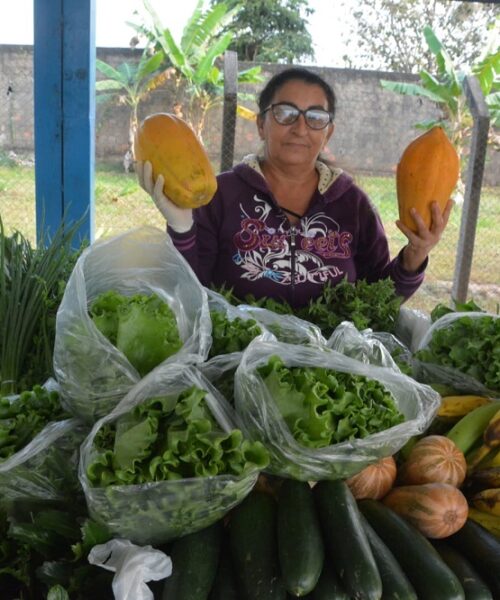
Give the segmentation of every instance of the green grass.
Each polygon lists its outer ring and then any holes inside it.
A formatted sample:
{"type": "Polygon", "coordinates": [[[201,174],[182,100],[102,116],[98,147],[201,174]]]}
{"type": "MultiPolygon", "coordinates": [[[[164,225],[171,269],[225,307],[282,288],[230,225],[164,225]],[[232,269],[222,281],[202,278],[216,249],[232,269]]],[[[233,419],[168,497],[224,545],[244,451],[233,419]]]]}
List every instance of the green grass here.
{"type": "MultiPolygon", "coordinates": [[[[96,238],[112,236],[146,223],[163,229],[164,221],[151,200],[139,187],[134,173],[127,174],[115,169],[98,168],[95,179],[95,222],[96,238]]],[[[497,312],[500,301],[500,281],[499,274],[500,254],[500,189],[484,187],[482,191],[471,272],[469,296],[474,298],[478,304],[487,310],[497,312]]],[[[462,207],[455,205],[447,228],[439,244],[432,253],[424,285],[408,303],[409,307],[430,311],[437,302],[450,302],[452,284],[455,268],[455,260],[462,213],[462,207]]],[[[35,242],[35,198],[34,175],[32,168],[0,164],[0,213],[7,231],[20,230],[30,241],[35,242]]],[[[393,256],[405,245],[406,239],[394,224],[398,216],[394,177],[363,177],[359,176],[356,183],[367,192],[380,214],[389,240],[391,252],[393,256]]]]}

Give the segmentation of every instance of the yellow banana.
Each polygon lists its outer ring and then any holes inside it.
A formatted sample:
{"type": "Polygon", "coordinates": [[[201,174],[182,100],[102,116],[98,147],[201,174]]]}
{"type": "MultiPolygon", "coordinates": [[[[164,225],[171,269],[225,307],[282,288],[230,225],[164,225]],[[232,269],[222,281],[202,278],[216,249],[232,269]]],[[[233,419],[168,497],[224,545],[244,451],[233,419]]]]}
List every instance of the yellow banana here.
{"type": "Polygon", "coordinates": [[[489,488],[481,491],[474,495],[471,500],[473,507],[484,512],[500,517],[500,488],[489,488]]]}
{"type": "Polygon", "coordinates": [[[492,416],[485,428],[482,435],[483,440],[483,444],[473,452],[471,456],[468,460],[468,473],[473,470],[490,454],[491,450],[500,447],[500,410],[497,410],[492,416]]]}
{"type": "Polygon", "coordinates": [[[500,517],[479,510],[470,506],[468,516],[469,518],[482,526],[495,536],[500,538],[500,517]]]}
{"type": "Polygon", "coordinates": [[[492,400],[488,397],[473,395],[465,395],[461,396],[453,395],[451,396],[443,396],[437,415],[443,417],[461,417],[467,414],[479,406],[489,404],[492,400]]]}

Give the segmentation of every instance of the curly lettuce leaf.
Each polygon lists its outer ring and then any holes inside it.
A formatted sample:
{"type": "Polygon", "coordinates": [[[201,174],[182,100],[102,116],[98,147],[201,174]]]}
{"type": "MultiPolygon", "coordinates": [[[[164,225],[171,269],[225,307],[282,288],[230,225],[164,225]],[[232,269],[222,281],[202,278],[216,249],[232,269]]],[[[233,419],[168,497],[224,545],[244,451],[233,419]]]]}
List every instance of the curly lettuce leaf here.
{"type": "Polygon", "coordinates": [[[404,416],[398,410],[390,393],[380,382],[358,375],[335,371],[319,367],[287,367],[279,357],[273,356],[258,371],[280,411],[294,438],[302,445],[319,448],[355,438],[363,438],[373,433],[386,429],[404,421],[404,416]]]}
{"type": "Polygon", "coordinates": [[[94,445],[99,451],[86,472],[92,485],[99,487],[117,484],[135,484],[198,477],[212,477],[222,474],[241,475],[253,470],[265,468],[269,461],[268,453],[260,443],[244,440],[241,431],[237,429],[227,432],[222,431],[205,402],[206,391],[193,386],[176,397],[173,406],[173,397],[153,398],[136,407],[113,424],[106,424],[95,438],[94,445]]]}
{"type": "Polygon", "coordinates": [[[254,319],[244,319],[237,317],[231,320],[227,316],[224,312],[213,310],[210,313],[212,324],[212,344],[209,355],[209,358],[219,355],[243,351],[253,339],[262,333],[262,330],[254,319]]]}
{"type": "Polygon", "coordinates": [[[127,302],[127,298],[114,290],[109,290],[99,295],[93,302],[89,310],[92,320],[101,333],[114,345],[116,345],[119,317],[119,309],[123,304],[127,302]]]}
{"type": "Polygon", "coordinates": [[[111,290],[99,295],[92,304],[89,311],[91,318],[96,326],[110,342],[123,352],[142,377],[170,356],[179,351],[182,346],[175,315],[170,306],[156,294],[136,294],[132,296],[125,296],[111,290]]]}

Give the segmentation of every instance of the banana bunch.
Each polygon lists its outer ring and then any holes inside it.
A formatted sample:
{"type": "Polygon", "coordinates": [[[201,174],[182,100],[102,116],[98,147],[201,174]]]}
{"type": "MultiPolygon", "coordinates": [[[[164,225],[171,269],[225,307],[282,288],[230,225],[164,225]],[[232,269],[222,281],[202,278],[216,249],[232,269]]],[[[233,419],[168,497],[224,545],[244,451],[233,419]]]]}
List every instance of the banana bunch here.
{"type": "Polygon", "coordinates": [[[476,408],[488,404],[492,402],[491,398],[485,396],[471,395],[450,395],[442,397],[441,404],[438,410],[437,416],[440,417],[453,419],[454,418],[461,418],[476,408]]]}
{"type": "MultiPolygon", "coordinates": [[[[489,399],[489,401],[479,403],[456,422],[448,432],[447,435],[465,455],[467,463],[467,478],[464,484],[464,490],[468,496],[470,506],[469,517],[487,529],[496,536],[500,537],[500,401],[489,399]]],[[[465,400],[462,406],[468,402],[472,407],[473,400],[465,400]]]]}

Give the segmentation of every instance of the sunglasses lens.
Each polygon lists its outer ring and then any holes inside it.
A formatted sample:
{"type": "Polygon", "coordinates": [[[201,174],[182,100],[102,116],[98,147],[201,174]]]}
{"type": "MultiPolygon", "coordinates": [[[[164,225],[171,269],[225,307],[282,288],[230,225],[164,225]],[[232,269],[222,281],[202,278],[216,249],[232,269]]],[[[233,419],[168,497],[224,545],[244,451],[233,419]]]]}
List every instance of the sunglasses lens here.
{"type": "Polygon", "coordinates": [[[286,125],[291,124],[296,121],[300,113],[298,109],[289,105],[282,104],[273,106],[273,114],[276,120],[279,124],[286,125]]]}
{"type": "Polygon", "coordinates": [[[323,110],[315,109],[311,109],[306,111],[305,115],[307,124],[313,129],[322,129],[326,127],[330,121],[330,114],[323,110]]]}
{"type": "Polygon", "coordinates": [[[296,122],[300,114],[304,114],[305,120],[308,126],[312,129],[320,130],[325,128],[331,121],[330,113],[322,109],[309,109],[304,112],[292,105],[284,104],[275,104],[270,107],[277,123],[283,125],[290,125],[296,122]]]}

